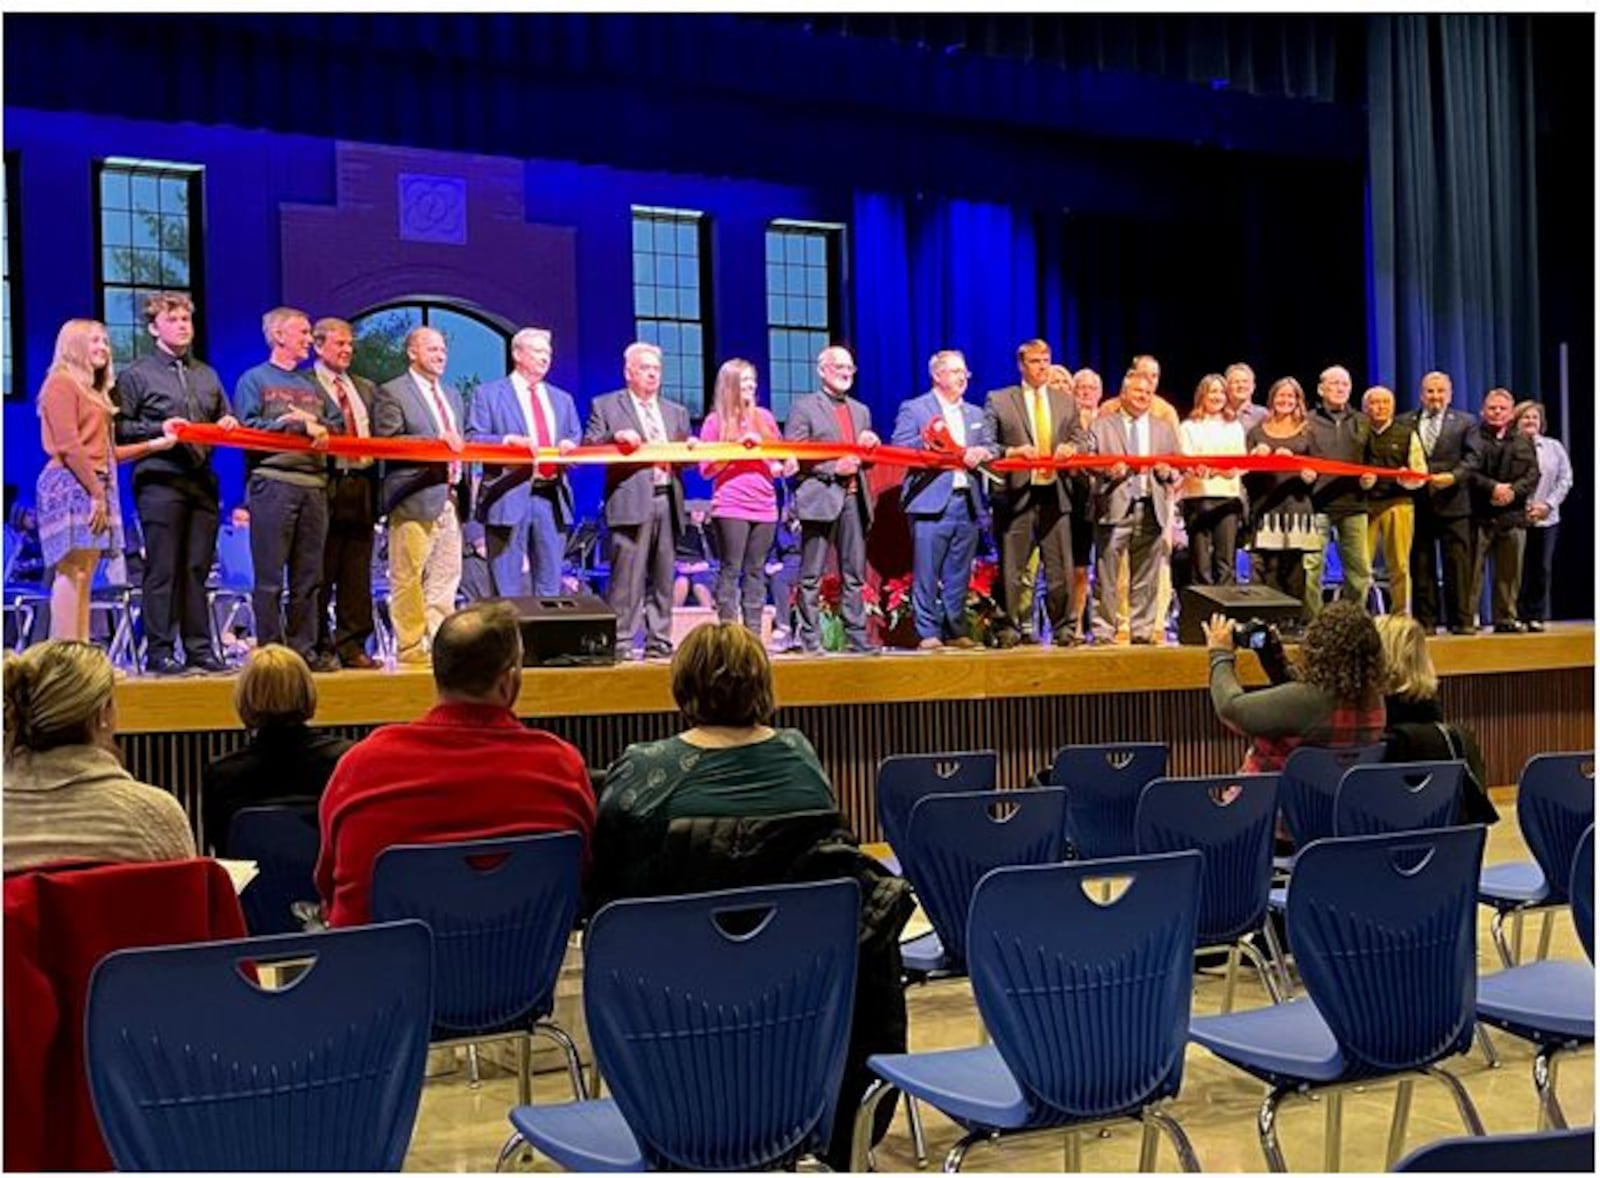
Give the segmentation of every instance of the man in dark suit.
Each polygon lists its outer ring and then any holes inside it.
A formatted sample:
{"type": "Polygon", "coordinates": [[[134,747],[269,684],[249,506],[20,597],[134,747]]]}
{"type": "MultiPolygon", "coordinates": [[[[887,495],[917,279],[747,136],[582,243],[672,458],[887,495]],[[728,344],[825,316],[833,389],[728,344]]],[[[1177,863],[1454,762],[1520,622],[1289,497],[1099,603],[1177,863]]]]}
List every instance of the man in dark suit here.
{"type": "MultiPolygon", "coordinates": [[[[429,642],[447,616],[453,613],[462,570],[462,545],[458,493],[465,469],[460,461],[441,462],[386,462],[381,491],[382,507],[389,517],[390,609],[401,665],[430,666],[429,642]]],[[[405,345],[409,371],[380,387],[373,408],[374,436],[444,441],[453,452],[463,449],[463,403],[456,389],[441,382],[449,354],[443,335],[433,328],[417,327],[408,334],[405,345]]]]}
{"type": "Polygon", "coordinates": [[[1534,444],[1513,423],[1514,398],[1508,390],[1496,387],[1484,396],[1478,437],[1481,465],[1471,479],[1473,543],[1473,577],[1468,599],[1477,607],[1490,560],[1493,564],[1491,612],[1496,633],[1520,633],[1527,628],[1517,616],[1517,600],[1522,578],[1523,555],[1527,522],[1527,502],[1538,487],[1540,474],[1534,444]]]}
{"type": "Polygon", "coordinates": [[[961,451],[966,470],[909,468],[902,485],[902,501],[911,527],[913,546],[913,616],[922,649],[950,646],[968,648],[976,645],[966,631],[966,598],[985,500],[983,479],[974,468],[994,456],[985,413],[962,398],[971,377],[962,352],[941,350],[929,360],[933,390],[904,402],[898,413],[891,445],[913,449],[934,449],[929,436],[943,435],[951,449],[961,451]]]}
{"type": "MultiPolygon", "coordinates": [[[[800,464],[795,487],[796,513],[801,523],[801,563],[797,638],[806,653],[821,652],[819,605],[821,580],[830,548],[837,553],[841,584],[841,612],[849,649],[860,654],[870,651],[862,594],[866,573],[866,537],[874,509],[858,457],[800,464]]],[[[857,372],[853,357],[845,347],[831,346],[820,351],[817,364],[821,390],[792,400],[784,434],[788,440],[853,443],[869,450],[879,445],[866,404],[849,395],[857,372]]]]}
{"type": "MultiPolygon", "coordinates": [[[[1056,471],[1020,471],[1007,474],[1003,484],[995,489],[993,507],[1007,622],[996,631],[1001,646],[1017,645],[1032,613],[1034,587],[1029,577],[1029,557],[1037,546],[1046,574],[1046,609],[1055,645],[1070,646],[1077,640],[1071,612],[1072,558],[1071,480],[1056,471]]],[[[1052,353],[1045,340],[1024,341],[1017,351],[1021,383],[988,393],[986,400],[987,435],[1004,457],[1068,457],[1084,447],[1087,439],[1071,389],[1048,387],[1052,353]]]]}
{"type": "MultiPolygon", "coordinates": [[[[1093,627],[1096,644],[1111,644],[1117,630],[1119,568],[1125,559],[1129,562],[1129,627],[1131,644],[1148,645],[1155,643],[1160,567],[1169,557],[1165,536],[1172,517],[1176,470],[1163,463],[1139,470],[1120,462],[1095,476],[1096,562],[1096,607],[1093,627]]],[[[1150,414],[1154,388],[1145,374],[1131,369],[1124,378],[1116,412],[1096,418],[1089,431],[1093,452],[1103,455],[1145,456],[1178,453],[1178,436],[1169,423],[1150,414]]]]}
{"type": "MultiPolygon", "coordinates": [[[[642,620],[645,627],[645,658],[671,657],[671,629],[676,537],[686,525],[683,487],[677,465],[661,463],[621,463],[605,466],[604,514],[610,538],[610,575],[606,598],[618,617],[618,655],[629,656],[642,620]]],[[[624,352],[626,388],[595,398],[584,437],[585,445],[615,444],[627,453],[645,443],[694,442],[687,408],[661,397],[662,352],[654,343],[634,342],[624,352]]]]}
{"type": "Polygon", "coordinates": [[[1413,614],[1426,632],[1432,633],[1441,619],[1439,588],[1442,556],[1444,620],[1454,634],[1474,634],[1471,588],[1471,513],[1469,483],[1481,464],[1475,419],[1469,414],[1448,408],[1453,389],[1449,375],[1437,371],[1428,373],[1421,382],[1421,411],[1405,415],[1403,420],[1416,428],[1430,471],[1428,486],[1418,495],[1416,505],[1416,531],[1412,551],[1413,614]]]}
{"type": "MultiPolygon", "coordinates": [[[[530,579],[524,572],[524,562],[531,564],[532,592],[546,597],[560,594],[563,555],[574,514],[571,490],[560,465],[486,466],[473,513],[484,524],[491,583],[495,596],[519,596],[528,594],[530,579]]],[[[514,371],[504,378],[481,386],[474,395],[466,430],[469,440],[535,448],[557,447],[563,454],[576,447],[582,432],[575,402],[569,393],[544,381],[553,359],[552,333],[540,328],[524,328],[511,339],[514,371]]]]}
{"type": "MultiPolygon", "coordinates": [[[[374,630],[371,571],[378,492],[377,463],[369,458],[333,458],[328,488],[329,504],[321,590],[318,596],[318,659],[325,663],[333,659],[347,669],[372,669],[380,666],[365,650],[374,630]],[[330,628],[329,602],[336,612],[330,628]]],[[[314,377],[343,415],[345,437],[371,437],[373,432],[373,408],[378,389],[372,382],[349,371],[353,355],[353,328],[343,319],[323,318],[313,325],[312,336],[317,360],[313,368],[314,377]]]]}

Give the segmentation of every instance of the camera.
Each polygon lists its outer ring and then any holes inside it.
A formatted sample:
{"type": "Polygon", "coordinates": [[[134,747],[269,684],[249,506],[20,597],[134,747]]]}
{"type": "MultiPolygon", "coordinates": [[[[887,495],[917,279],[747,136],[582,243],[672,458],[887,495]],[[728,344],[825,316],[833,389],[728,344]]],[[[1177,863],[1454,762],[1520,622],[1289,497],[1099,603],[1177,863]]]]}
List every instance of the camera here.
{"type": "Polygon", "coordinates": [[[1248,650],[1260,653],[1273,639],[1273,627],[1259,618],[1252,618],[1246,621],[1235,623],[1233,630],[1233,641],[1235,649],[1248,650]]]}

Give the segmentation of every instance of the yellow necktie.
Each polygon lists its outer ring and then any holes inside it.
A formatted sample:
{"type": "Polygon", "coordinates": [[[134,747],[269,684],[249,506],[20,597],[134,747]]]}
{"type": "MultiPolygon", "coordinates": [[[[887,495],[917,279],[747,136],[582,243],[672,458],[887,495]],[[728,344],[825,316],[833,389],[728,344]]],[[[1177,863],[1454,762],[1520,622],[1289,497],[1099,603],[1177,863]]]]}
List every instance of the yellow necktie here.
{"type": "MultiPolygon", "coordinates": [[[[1033,427],[1036,445],[1041,457],[1049,457],[1053,449],[1051,442],[1051,418],[1048,400],[1048,391],[1044,389],[1034,389],[1034,418],[1033,427]]],[[[1054,472],[1045,470],[1035,470],[1032,477],[1032,482],[1037,485],[1049,485],[1054,479],[1054,472]]]]}

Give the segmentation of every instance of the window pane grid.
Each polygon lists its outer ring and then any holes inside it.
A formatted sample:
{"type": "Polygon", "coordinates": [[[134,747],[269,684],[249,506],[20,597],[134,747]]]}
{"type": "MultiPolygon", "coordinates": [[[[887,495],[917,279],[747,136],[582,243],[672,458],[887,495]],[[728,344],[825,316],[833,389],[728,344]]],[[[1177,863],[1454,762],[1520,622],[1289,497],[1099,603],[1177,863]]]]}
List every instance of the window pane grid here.
{"type": "Polygon", "coordinates": [[[152,351],[155,342],[143,328],[142,308],[146,297],[157,292],[179,293],[194,297],[193,272],[198,259],[199,243],[190,209],[202,173],[194,167],[108,161],[101,166],[98,189],[101,238],[101,314],[111,334],[115,361],[121,365],[152,351]]]}
{"type": "Polygon", "coordinates": [[[636,208],[633,212],[633,282],[637,338],[660,346],[663,352],[662,394],[694,410],[704,405],[706,394],[705,317],[701,281],[703,216],[696,212],[636,208]]]}
{"type": "Polygon", "coordinates": [[[837,230],[774,224],[767,229],[765,244],[766,288],[771,400],[775,416],[784,420],[791,400],[816,388],[815,358],[834,335],[833,277],[831,239],[837,230]]]}
{"type": "Polygon", "coordinates": [[[13,393],[15,342],[11,310],[12,246],[9,224],[11,198],[9,190],[9,167],[0,162],[0,266],[4,267],[0,274],[0,328],[3,332],[4,350],[3,362],[0,366],[0,396],[10,397],[13,393]]]}

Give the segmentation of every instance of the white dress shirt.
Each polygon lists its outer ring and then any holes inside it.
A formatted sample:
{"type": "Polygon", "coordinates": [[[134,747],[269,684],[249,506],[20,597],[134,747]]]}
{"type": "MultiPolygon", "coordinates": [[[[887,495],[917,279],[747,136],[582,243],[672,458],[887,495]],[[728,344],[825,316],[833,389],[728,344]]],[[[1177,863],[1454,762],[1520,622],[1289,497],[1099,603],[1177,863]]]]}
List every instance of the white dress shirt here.
{"type": "MultiPolygon", "coordinates": [[[[943,417],[950,437],[957,446],[964,450],[967,446],[964,407],[963,400],[948,401],[943,397],[935,393],[940,405],[943,417]]],[[[953,489],[964,489],[968,487],[970,480],[965,470],[958,470],[953,473],[953,489]]]]}

